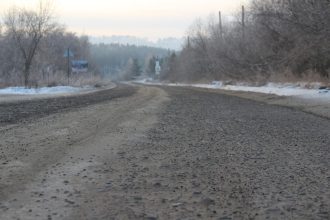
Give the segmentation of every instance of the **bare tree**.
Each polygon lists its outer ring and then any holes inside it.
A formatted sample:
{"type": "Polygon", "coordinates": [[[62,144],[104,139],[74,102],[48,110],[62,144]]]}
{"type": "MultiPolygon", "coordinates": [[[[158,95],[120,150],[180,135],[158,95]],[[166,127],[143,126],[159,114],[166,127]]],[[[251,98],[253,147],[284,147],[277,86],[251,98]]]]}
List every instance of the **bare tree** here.
{"type": "Polygon", "coordinates": [[[219,23],[212,21],[207,24],[199,21],[194,24],[188,33],[188,43],[178,56],[174,65],[175,73],[167,73],[164,77],[169,79],[188,80],[199,80],[204,79],[213,80],[244,81],[264,83],[270,80],[280,80],[284,77],[294,77],[298,79],[305,78],[328,81],[330,77],[330,0],[295,0],[285,1],[263,0],[253,0],[249,6],[244,9],[244,14],[231,17],[231,21],[223,22],[220,18],[219,23]],[[242,26],[245,28],[243,33],[242,26]]]}
{"type": "Polygon", "coordinates": [[[35,56],[39,48],[38,48],[43,37],[50,33],[56,26],[55,22],[53,22],[51,7],[50,2],[44,2],[40,1],[38,11],[29,10],[24,8],[13,8],[9,10],[6,14],[4,18],[4,24],[6,29],[7,35],[11,36],[14,40],[16,45],[21,53],[24,63],[23,73],[24,81],[24,85],[27,86],[29,85],[29,81],[31,66],[33,62],[35,56]]]}

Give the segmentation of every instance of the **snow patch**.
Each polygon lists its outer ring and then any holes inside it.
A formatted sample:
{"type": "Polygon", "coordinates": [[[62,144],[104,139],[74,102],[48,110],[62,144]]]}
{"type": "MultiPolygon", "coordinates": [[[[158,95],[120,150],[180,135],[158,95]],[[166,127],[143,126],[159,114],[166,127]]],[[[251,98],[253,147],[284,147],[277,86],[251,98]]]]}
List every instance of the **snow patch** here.
{"type": "Polygon", "coordinates": [[[10,87],[2,89],[0,89],[0,94],[5,94],[24,95],[30,95],[49,94],[59,94],[72,93],[76,93],[81,91],[87,89],[86,87],[81,88],[68,86],[59,86],[55,87],[51,87],[35,88],[15,87],[10,87]]]}

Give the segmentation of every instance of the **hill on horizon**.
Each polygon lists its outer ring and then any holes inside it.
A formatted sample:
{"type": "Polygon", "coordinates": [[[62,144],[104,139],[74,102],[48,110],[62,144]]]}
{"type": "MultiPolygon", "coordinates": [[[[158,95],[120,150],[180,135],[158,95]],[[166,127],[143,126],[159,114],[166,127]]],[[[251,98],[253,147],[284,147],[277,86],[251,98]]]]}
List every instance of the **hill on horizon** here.
{"type": "Polygon", "coordinates": [[[126,36],[114,35],[112,36],[89,36],[91,43],[96,44],[102,43],[109,44],[122,44],[127,45],[125,44],[140,46],[144,46],[155,47],[173,50],[178,51],[182,49],[182,47],[184,40],[183,38],[167,37],[169,38],[161,38],[155,41],[152,41],[147,38],[143,38],[134,36],[126,36]]]}

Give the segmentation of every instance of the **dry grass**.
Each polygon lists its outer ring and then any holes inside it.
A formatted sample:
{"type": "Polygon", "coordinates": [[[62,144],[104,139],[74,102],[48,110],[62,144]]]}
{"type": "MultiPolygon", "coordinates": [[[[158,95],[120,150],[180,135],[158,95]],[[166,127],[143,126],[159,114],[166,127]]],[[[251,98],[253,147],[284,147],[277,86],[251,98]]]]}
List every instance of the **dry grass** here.
{"type": "MultiPolygon", "coordinates": [[[[29,82],[29,87],[33,88],[44,87],[65,86],[69,85],[79,87],[86,86],[86,85],[99,87],[105,84],[100,76],[90,73],[75,74],[71,74],[69,80],[66,73],[59,71],[54,73],[46,74],[44,76],[37,74],[31,74],[29,82]]],[[[24,86],[24,82],[22,78],[19,74],[12,74],[9,79],[0,79],[0,88],[19,86],[24,86]]]]}
{"type": "Polygon", "coordinates": [[[69,78],[67,77],[66,73],[61,72],[57,72],[57,73],[50,76],[48,76],[43,80],[39,80],[37,84],[40,87],[49,86],[47,87],[62,86],[66,86],[68,85],[77,87],[88,86],[86,85],[92,86],[96,86],[102,85],[102,79],[101,77],[91,73],[73,74],[71,74],[69,78]]]}
{"type": "Polygon", "coordinates": [[[300,76],[298,76],[289,71],[285,71],[282,73],[272,74],[270,78],[269,79],[270,82],[281,83],[292,83],[301,84],[302,87],[310,88],[314,88],[317,85],[330,87],[330,79],[322,77],[320,75],[310,71],[300,76]]]}

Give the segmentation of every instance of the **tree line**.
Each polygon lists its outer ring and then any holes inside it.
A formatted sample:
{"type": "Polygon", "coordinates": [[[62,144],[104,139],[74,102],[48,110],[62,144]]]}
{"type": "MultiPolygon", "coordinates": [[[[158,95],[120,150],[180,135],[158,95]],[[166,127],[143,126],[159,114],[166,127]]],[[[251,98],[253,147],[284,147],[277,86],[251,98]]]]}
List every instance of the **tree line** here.
{"type": "Polygon", "coordinates": [[[173,81],[225,80],[232,81],[246,81],[263,83],[268,81],[287,80],[302,80],[306,79],[324,81],[329,81],[330,71],[330,0],[292,0],[288,1],[274,0],[253,0],[248,8],[242,8],[242,12],[232,16],[225,24],[219,12],[219,19],[211,18],[206,22],[199,19],[189,28],[187,39],[182,51],[176,56],[169,57],[169,67],[164,70],[161,78],[173,81]]]}
{"type": "Polygon", "coordinates": [[[40,0],[38,7],[34,10],[25,8],[13,7],[6,12],[0,21],[0,87],[13,86],[18,86],[22,85],[26,87],[50,86],[72,84],[76,82],[97,83],[102,77],[114,80],[131,80],[143,75],[153,76],[155,73],[155,64],[157,59],[162,60],[169,52],[165,49],[143,46],[126,45],[116,44],[91,44],[87,36],[78,36],[74,33],[67,31],[65,27],[57,22],[53,15],[53,10],[52,1],[40,0]],[[88,73],[71,74],[71,60],[84,60],[88,61],[88,73]]]}
{"type": "MultiPolygon", "coordinates": [[[[66,82],[68,66],[68,60],[64,55],[68,48],[74,53],[74,59],[90,59],[90,44],[88,38],[84,36],[79,37],[74,33],[68,32],[63,25],[57,23],[53,16],[52,9],[52,5],[46,1],[40,1],[39,6],[36,10],[14,7],[8,10],[4,15],[0,24],[0,86],[17,85],[23,85],[27,87],[32,86],[59,84],[66,82]]],[[[93,64],[90,69],[93,70],[93,64]]]]}
{"type": "Polygon", "coordinates": [[[146,46],[126,45],[114,43],[108,44],[100,43],[98,44],[91,44],[91,55],[93,62],[103,77],[109,78],[115,80],[128,80],[142,76],[149,76],[151,77],[155,75],[155,70],[156,60],[163,60],[171,52],[165,49],[146,46]]]}

